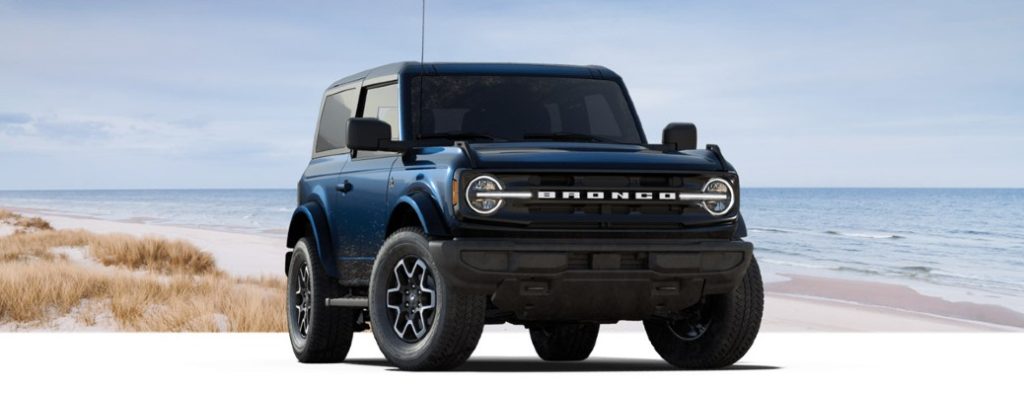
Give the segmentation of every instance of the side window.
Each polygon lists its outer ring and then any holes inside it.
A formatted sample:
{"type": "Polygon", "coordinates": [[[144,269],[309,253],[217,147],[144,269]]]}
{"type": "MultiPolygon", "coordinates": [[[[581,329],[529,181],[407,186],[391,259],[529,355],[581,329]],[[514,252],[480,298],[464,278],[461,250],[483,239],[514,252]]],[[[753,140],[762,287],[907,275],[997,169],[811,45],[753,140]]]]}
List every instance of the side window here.
{"type": "Polygon", "coordinates": [[[354,116],[358,100],[358,89],[350,89],[329,96],[325,98],[318,131],[315,150],[317,153],[332,150],[346,148],[348,119],[354,116]]]}
{"type": "Polygon", "coordinates": [[[391,135],[393,140],[398,140],[400,131],[399,127],[398,86],[395,82],[393,84],[368,88],[365,95],[362,113],[361,117],[376,118],[388,123],[391,127],[391,135]]]}

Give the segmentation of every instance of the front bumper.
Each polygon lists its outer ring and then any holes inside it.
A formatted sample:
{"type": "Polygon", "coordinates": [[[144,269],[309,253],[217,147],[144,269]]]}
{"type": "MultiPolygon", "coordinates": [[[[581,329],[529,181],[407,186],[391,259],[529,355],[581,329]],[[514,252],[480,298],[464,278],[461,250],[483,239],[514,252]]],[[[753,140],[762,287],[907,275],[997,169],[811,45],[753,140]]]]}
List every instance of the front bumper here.
{"type": "Polygon", "coordinates": [[[744,241],[710,240],[502,239],[455,239],[430,241],[430,251],[445,279],[451,286],[474,293],[492,295],[492,302],[500,311],[514,314],[517,321],[570,321],[583,320],[602,321],[635,320],[677,312],[700,301],[704,295],[728,293],[741,282],[752,259],[752,244],[744,241]]]}

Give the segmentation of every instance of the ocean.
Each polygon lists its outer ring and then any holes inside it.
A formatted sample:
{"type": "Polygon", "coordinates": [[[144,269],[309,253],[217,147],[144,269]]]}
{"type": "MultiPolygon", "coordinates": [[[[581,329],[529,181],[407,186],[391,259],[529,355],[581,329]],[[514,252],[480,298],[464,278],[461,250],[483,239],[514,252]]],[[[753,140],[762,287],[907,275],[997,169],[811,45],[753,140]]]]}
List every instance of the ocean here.
{"type": "MultiPolygon", "coordinates": [[[[745,188],[742,197],[742,208],[759,263],[769,279],[788,273],[805,274],[898,283],[949,299],[998,304],[1024,312],[1024,189],[845,189],[745,188]]],[[[296,200],[292,189],[256,189],[252,190],[107,190],[85,191],[0,191],[0,206],[26,208],[57,214],[66,214],[114,220],[218,229],[238,232],[284,234],[296,200]]]]}

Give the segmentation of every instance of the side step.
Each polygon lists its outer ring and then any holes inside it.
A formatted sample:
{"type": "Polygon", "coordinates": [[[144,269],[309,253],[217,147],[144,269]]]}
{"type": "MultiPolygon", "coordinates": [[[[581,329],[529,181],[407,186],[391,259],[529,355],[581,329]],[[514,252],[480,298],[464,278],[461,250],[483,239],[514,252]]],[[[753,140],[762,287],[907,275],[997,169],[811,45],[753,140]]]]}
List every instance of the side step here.
{"type": "Polygon", "coordinates": [[[368,297],[352,296],[354,297],[333,298],[329,298],[325,299],[325,305],[331,307],[367,308],[368,306],[368,297]]]}

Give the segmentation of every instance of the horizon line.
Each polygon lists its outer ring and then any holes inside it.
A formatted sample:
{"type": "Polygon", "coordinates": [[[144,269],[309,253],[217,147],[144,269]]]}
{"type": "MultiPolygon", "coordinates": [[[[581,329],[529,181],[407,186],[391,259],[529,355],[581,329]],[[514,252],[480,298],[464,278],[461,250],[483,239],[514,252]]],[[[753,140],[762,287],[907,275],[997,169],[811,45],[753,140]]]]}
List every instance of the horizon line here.
{"type": "MultiPolygon", "coordinates": [[[[228,191],[261,190],[295,190],[295,187],[220,187],[214,188],[192,187],[158,187],[156,188],[66,188],[62,189],[54,188],[20,189],[0,189],[0,193],[9,192],[80,192],[103,191],[228,191]]],[[[919,186],[903,187],[881,186],[743,186],[742,189],[848,189],[853,190],[878,189],[922,190],[937,189],[986,190],[1022,190],[1024,186],[997,187],[991,186],[919,186]]]]}

